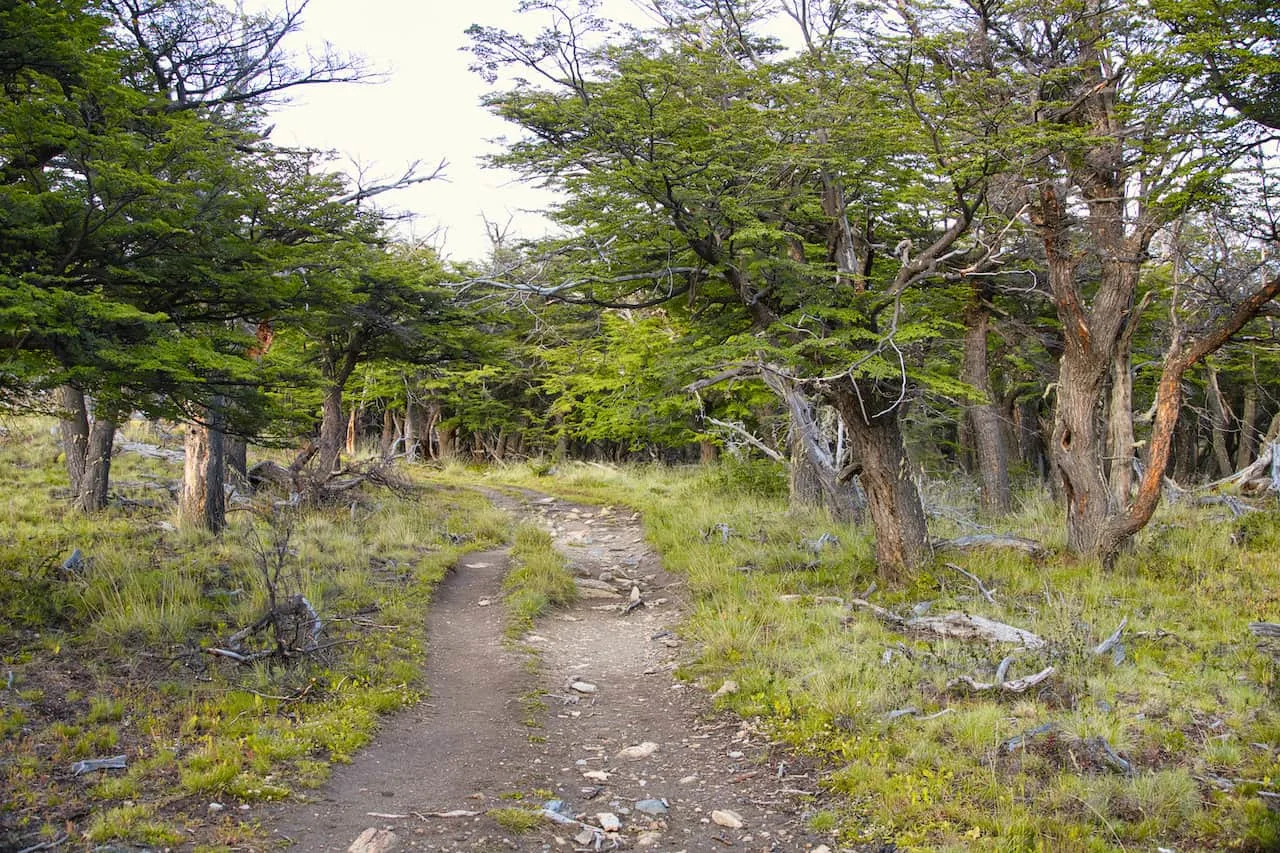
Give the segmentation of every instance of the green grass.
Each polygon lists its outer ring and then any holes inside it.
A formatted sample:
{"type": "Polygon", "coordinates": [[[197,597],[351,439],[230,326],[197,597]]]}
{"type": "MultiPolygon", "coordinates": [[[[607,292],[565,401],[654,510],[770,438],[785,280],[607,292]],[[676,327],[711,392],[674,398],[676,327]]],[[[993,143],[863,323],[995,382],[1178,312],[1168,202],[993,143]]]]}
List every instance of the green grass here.
{"type": "Polygon", "coordinates": [[[577,589],[566,560],[555,548],[551,536],[539,527],[524,523],[516,529],[511,550],[513,567],[504,579],[509,636],[519,636],[531,629],[534,620],[554,607],[572,603],[577,598],[577,589]]]}
{"type": "MultiPolygon", "coordinates": [[[[691,613],[679,631],[696,654],[681,673],[712,690],[731,677],[740,689],[716,700],[741,714],[763,719],[775,737],[820,760],[828,799],[814,820],[848,844],[891,842],[910,850],[1270,850],[1280,844],[1280,822],[1255,793],[1280,790],[1280,690],[1276,656],[1257,645],[1246,624],[1280,615],[1279,512],[1259,512],[1240,520],[1192,507],[1165,507],[1113,570],[1065,556],[1060,510],[1041,494],[1021,494],[1017,513],[999,522],[999,529],[1040,540],[1052,550],[1042,562],[1004,551],[941,555],[899,588],[878,590],[873,602],[909,616],[913,605],[931,600],[933,614],[959,609],[1034,631],[1050,642],[1044,650],[1017,653],[1011,678],[1055,666],[1056,676],[1024,695],[967,694],[946,689],[947,681],[963,673],[987,681],[1008,649],[896,631],[864,612],[819,599],[861,595],[876,576],[869,532],[787,508],[773,482],[752,465],[705,470],[617,469],[561,464],[554,479],[513,467],[492,472],[487,478],[595,503],[628,504],[643,512],[647,540],[662,553],[667,568],[688,578],[691,613]],[[1127,616],[1123,660],[1090,651],[1127,616]],[[1100,738],[1132,764],[1132,776],[1110,769],[1096,747],[1100,738]],[[960,565],[997,591],[995,605],[983,600],[972,583],[944,564],[960,565]],[[1012,751],[1000,748],[1006,740],[1049,722],[1055,729],[1012,751]],[[827,532],[841,543],[815,554],[801,544],[827,532]],[[888,718],[889,712],[910,706],[934,719],[888,718]],[[1237,780],[1223,791],[1212,779],[1237,780]]],[[[931,522],[939,539],[966,532],[944,520],[931,522]]],[[[964,505],[959,491],[932,496],[938,504],[964,505]]]]}
{"type": "Polygon", "coordinates": [[[529,832],[545,824],[545,819],[536,811],[515,807],[499,807],[488,810],[487,815],[493,819],[502,827],[512,833],[520,834],[529,832]]]}
{"type": "MultiPolygon", "coordinates": [[[[0,522],[7,534],[0,543],[0,819],[0,837],[38,840],[72,828],[71,842],[256,846],[252,827],[190,825],[173,799],[188,796],[246,802],[274,800],[322,783],[333,762],[348,761],[372,736],[380,717],[420,698],[426,649],[423,616],[434,586],[465,552],[497,545],[509,535],[507,518],[474,492],[418,481],[419,494],[402,497],[381,490],[351,494],[354,504],[305,510],[293,517],[233,511],[223,537],[173,530],[174,510],[165,484],[181,476],[179,466],[126,453],[112,461],[113,493],[133,500],[90,518],[72,513],[65,502],[65,479],[48,420],[11,420],[0,448],[0,522]],[[287,547],[279,580],[282,594],[303,593],[325,621],[324,652],[286,664],[265,661],[246,667],[202,652],[260,616],[268,601],[260,552],[282,540],[287,547]],[[126,753],[129,767],[61,783],[48,773],[77,759],[126,753]],[[84,570],[65,574],[60,565],[76,547],[84,555],[84,570]]],[[[138,422],[127,427],[135,440],[162,441],[159,431],[138,422]]]]}
{"type": "MultiPolygon", "coordinates": [[[[81,842],[253,846],[252,829],[192,827],[168,802],[174,795],[269,801],[317,784],[371,738],[379,717],[417,699],[425,645],[421,617],[434,585],[462,553],[504,541],[509,521],[462,485],[478,481],[523,485],[585,502],[631,506],[643,511],[646,538],[687,582],[689,616],[679,630],[691,654],[680,674],[713,690],[730,677],[740,688],[715,700],[744,716],[758,717],[774,737],[819,762],[824,796],[810,825],[848,845],[890,843],[911,850],[1266,850],[1280,847],[1280,823],[1256,792],[1280,790],[1280,688],[1275,651],[1258,647],[1246,623],[1280,614],[1280,512],[1254,513],[1240,520],[1188,507],[1165,508],[1112,571],[1064,556],[1060,510],[1042,496],[1028,492],[1000,529],[1037,539],[1052,549],[1042,562],[1006,552],[943,555],[898,587],[875,592],[874,603],[903,614],[927,600],[936,614],[958,609],[1018,625],[1049,640],[1045,649],[1016,655],[1013,677],[1054,665],[1056,676],[1024,695],[963,694],[946,688],[957,674],[989,680],[1006,649],[901,632],[835,601],[862,594],[876,576],[869,531],[786,508],[776,469],[734,462],[704,470],[618,469],[560,463],[552,477],[527,469],[413,471],[425,492],[416,500],[380,493],[359,496],[356,505],[307,511],[287,523],[236,512],[223,538],[173,531],[167,496],[148,485],[178,476],[174,467],[124,454],[112,466],[119,493],[138,501],[89,519],[67,511],[48,422],[20,421],[0,446],[0,522],[8,534],[0,546],[0,676],[14,680],[0,692],[0,830],[34,842],[56,836],[71,817],[81,842]],[[245,543],[278,541],[287,528],[288,559],[280,575],[287,592],[302,592],[320,610],[332,648],[313,660],[242,667],[200,652],[259,615],[267,599],[259,552],[245,543]],[[130,768],[68,783],[47,769],[104,752],[128,754],[130,768]],[[1127,616],[1123,660],[1090,653],[1127,616]],[[1104,741],[1133,765],[1132,776],[1112,771],[1094,745],[1104,741]],[[959,564],[998,591],[993,605],[945,562],[959,564]],[[60,564],[75,547],[86,556],[87,570],[67,576],[60,564]],[[1054,728],[1012,751],[1001,744],[1044,723],[1054,728]],[[825,533],[840,541],[815,553],[802,544],[825,533]],[[889,720],[889,712],[910,707],[921,713],[889,720]]],[[[517,532],[506,591],[513,635],[574,594],[573,581],[544,531],[526,526],[517,532]]],[[[963,507],[966,496],[955,486],[931,496],[934,503],[963,507]]],[[[939,538],[965,532],[935,519],[939,538]]]]}

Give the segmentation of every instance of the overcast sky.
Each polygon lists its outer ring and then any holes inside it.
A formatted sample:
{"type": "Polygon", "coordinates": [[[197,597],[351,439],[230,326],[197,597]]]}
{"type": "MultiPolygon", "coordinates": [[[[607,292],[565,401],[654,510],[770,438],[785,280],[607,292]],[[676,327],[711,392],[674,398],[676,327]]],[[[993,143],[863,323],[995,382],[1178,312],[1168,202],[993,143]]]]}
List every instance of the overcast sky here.
{"type": "MultiPolygon", "coordinates": [[[[479,158],[498,149],[489,141],[512,131],[478,104],[488,85],[468,68],[471,55],[459,50],[469,42],[463,32],[473,23],[532,30],[534,17],[518,22],[512,0],[312,0],[304,14],[305,28],[302,39],[315,45],[328,41],[341,51],[362,55],[386,76],[386,82],[374,85],[329,85],[306,88],[293,94],[292,103],[274,112],[276,142],[333,150],[382,176],[403,172],[406,164],[420,159],[426,168],[445,158],[447,180],[420,185],[383,198],[386,205],[418,214],[411,231],[422,238],[436,228],[443,229],[443,253],[456,260],[484,258],[489,247],[481,214],[502,225],[512,218],[513,233],[535,238],[549,231],[549,222],[526,212],[546,205],[548,195],[515,181],[510,174],[481,168],[479,158]]],[[[634,17],[637,9],[629,0],[606,0],[612,13],[634,17]]]]}

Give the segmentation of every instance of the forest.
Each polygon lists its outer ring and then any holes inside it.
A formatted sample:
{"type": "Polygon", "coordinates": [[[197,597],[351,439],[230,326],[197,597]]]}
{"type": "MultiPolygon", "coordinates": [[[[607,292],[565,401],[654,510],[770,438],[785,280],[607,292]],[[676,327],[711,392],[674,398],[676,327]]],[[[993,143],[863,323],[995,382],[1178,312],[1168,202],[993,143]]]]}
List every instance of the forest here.
{"type": "MultiPolygon", "coordinates": [[[[645,0],[648,26],[618,25],[599,0],[525,0],[507,20],[471,26],[469,54],[511,136],[490,162],[554,191],[555,235],[531,240],[491,222],[488,257],[448,262],[432,244],[407,240],[390,203],[398,190],[447,175],[430,152],[396,175],[347,174],[333,153],[273,141],[272,109],[302,89],[373,80],[375,60],[299,44],[306,2],[255,13],[214,0],[0,0],[0,480],[5,494],[0,569],[0,850],[120,843],[152,848],[260,849],[248,823],[196,813],[211,796],[252,803],[320,783],[373,735],[378,714],[416,702],[424,640],[419,628],[379,633],[366,624],[407,624],[462,553],[519,540],[476,486],[530,489],[640,511],[650,543],[689,585],[686,678],[738,688],[715,699],[827,768],[810,824],[849,849],[1273,849],[1280,844],[1280,569],[1273,556],[1280,542],[1280,12],[1265,0],[645,0]],[[128,775],[77,782],[62,765],[119,751],[131,755],[128,775]],[[982,647],[991,620],[1037,632],[1011,656],[982,647]],[[969,637],[931,635],[929,606],[953,610],[969,637]]],[[[530,620],[565,595],[524,591],[530,620]]]]}

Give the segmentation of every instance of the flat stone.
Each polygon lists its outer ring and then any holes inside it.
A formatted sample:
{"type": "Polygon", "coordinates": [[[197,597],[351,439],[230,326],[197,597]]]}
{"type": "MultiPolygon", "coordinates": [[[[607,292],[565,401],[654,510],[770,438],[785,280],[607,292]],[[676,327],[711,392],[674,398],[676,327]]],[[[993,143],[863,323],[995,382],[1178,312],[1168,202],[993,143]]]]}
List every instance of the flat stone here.
{"type": "Polygon", "coordinates": [[[591,599],[596,599],[617,600],[622,598],[622,595],[612,588],[606,589],[600,589],[589,586],[582,586],[579,581],[579,593],[582,598],[591,599]]]}
{"type": "Polygon", "coordinates": [[[621,819],[615,814],[607,812],[596,814],[597,819],[601,828],[607,832],[618,832],[621,828],[621,819]]]}
{"type": "Polygon", "coordinates": [[[592,683],[583,681],[573,681],[570,685],[570,689],[576,692],[589,695],[596,693],[598,689],[596,685],[592,683]]]}
{"type": "Polygon", "coordinates": [[[713,695],[713,697],[718,697],[732,694],[737,692],[739,688],[737,682],[731,679],[726,679],[719,688],[713,695]]]}
{"type": "Polygon", "coordinates": [[[363,831],[348,848],[348,853],[388,853],[396,848],[398,839],[395,833],[386,830],[370,827],[363,831]]]}
{"type": "Polygon", "coordinates": [[[586,577],[576,578],[576,584],[582,589],[588,588],[601,590],[616,593],[617,591],[612,584],[607,581],[602,575],[600,579],[586,577]]]}
{"type": "Polygon", "coordinates": [[[650,756],[656,752],[659,746],[656,742],[646,741],[636,745],[629,746],[621,750],[618,754],[619,758],[634,760],[644,759],[650,756]]]}
{"type": "Polygon", "coordinates": [[[741,829],[745,824],[743,818],[733,810],[713,810],[711,814],[711,820],[717,825],[731,829],[741,829]]]}
{"type": "Polygon", "coordinates": [[[649,799],[639,800],[634,803],[635,810],[642,813],[653,816],[659,816],[667,813],[669,809],[667,801],[663,799],[651,798],[649,799]]]}

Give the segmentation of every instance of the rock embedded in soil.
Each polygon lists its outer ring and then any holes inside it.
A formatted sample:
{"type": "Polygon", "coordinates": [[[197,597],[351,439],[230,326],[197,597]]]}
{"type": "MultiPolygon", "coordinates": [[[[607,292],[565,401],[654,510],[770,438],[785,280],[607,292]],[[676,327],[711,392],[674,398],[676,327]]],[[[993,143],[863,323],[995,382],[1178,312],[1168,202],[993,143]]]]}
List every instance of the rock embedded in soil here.
{"type": "Polygon", "coordinates": [[[621,750],[618,754],[619,758],[631,760],[637,760],[647,758],[652,755],[657,751],[659,745],[656,742],[646,741],[636,745],[629,746],[621,750]]]}
{"type": "Polygon", "coordinates": [[[636,811],[652,816],[660,816],[665,814],[669,811],[668,803],[663,799],[652,798],[637,801],[633,804],[636,811]]]}
{"type": "Polygon", "coordinates": [[[711,820],[717,825],[731,829],[741,829],[745,825],[741,816],[734,811],[725,809],[726,810],[713,810],[711,814],[711,820]]]}
{"type": "Polygon", "coordinates": [[[389,853],[396,848],[398,839],[394,832],[371,827],[362,832],[348,848],[348,853],[389,853]]]}
{"type": "Polygon", "coordinates": [[[570,684],[570,688],[576,692],[589,695],[596,693],[598,689],[596,684],[584,681],[575,681],[570,684]]]}

